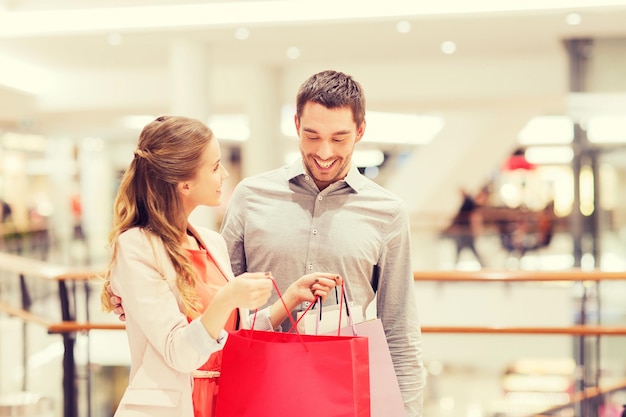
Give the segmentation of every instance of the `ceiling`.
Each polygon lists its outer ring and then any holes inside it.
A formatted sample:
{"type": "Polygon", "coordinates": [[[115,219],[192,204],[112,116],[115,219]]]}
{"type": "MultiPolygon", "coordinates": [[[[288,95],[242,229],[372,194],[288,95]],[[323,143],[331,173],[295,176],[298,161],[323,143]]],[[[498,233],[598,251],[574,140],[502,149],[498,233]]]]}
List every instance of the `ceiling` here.
{"type": "MultiPolygon", "coordinates": [[[[454,95],[447,84],[454,85],[455,74],[468,66],[488,69],[495,61],[507,60],[558,59],[562,69],[560,90],[566,91],[566,56],[562,40],[574,38],[626,38],[626,1],[570,1],[564,6],[553,0],[533,1],[474,1],[470,7],[463,1],[441,1],[434,5],[416,1],[358,2],[343,0],[313,2],[301,0],[261,1],[85,0],[6,0],[0,2],[0,56],[54,76],[47,81],[54,84],[58,77],[65,77],[62,90],[47,95],[16,90],[0,66],[0,127],[11,129],[39,129],[45,132],[54,119],[72,120],[72,115],[80,115],[81,124],[94,127],[120,115],[150,113],[154,108],[131,103],[126,106],[96,103],[98,93],[90,93],[88,105],[80,106],[80,94],[74,105],[58,105],[55,96],[78,94],[67,81],[68,77],[78,77],[88,74],[115,74],[124,80],[116,86],[121,90],[128,88],[133,78],[124,79],[122,74],[153,74],[167,72],[170,54],[169,43],[182,38],[206,45],[210,62],[224,71],[261,65],[299,74],[327,67],[345,67],[358,74],[361,67],[383,74],[390,84],[389,91],[368,93],[370,110],[373,102],[377,110],[428,111],[429,107],[440,108],[454,95]],[[413,71],[423,91],[424,76],[418,70],[429,65],[438,78],[426,82],[435,91],[441,86],[442,95],[438,98],[432,91],[428,97],[398,89],[393,82],[395,72],[406,78],[413,71]],[[440,48],[443,41],[455,41],[457,48],[455,55],[444,55],[440,48]],[[572,26],[565,23],[569,13],[579,13],[581,24],[572,26]],[[174,5],[182,7],[180,16],[168,8],[171,19],[162,20],[163,10],[174,5]],[[411,31],[401,34],[395,29],[399,21],[410,22],[411,31]],[[246,40],[236,40],[235,31],[243,26],[250,32],[246,40]],[[299,58],[289,58],[286,51],[291,47],[299,48],[299,58]],[[443,65],[450,65],[455,72],[442,71],[443,65]],[[112,35],[118,44],[110,45],[112,35]]],[[[456,97],[457,103],[466,100],[468,104],[490,100],[497,93],[482,79],[471,97],[456,97]]],[[[213,100],[218,110],[227,111],[238,106],[225,94],[213,100]]],[[[291,100],[296,87],[287,86],[284,100],[291,100]]],[[[384,89],[383,81],[369,82],[377,89],[384,89]]],[[[523,79],[523,71],[510,79],[523,79]]]]}
{"type": "MultiPolygon", "coordinates": [[[[455,13],[436,15],[387,16],[336,20],[330,17],[313,21],[254,23],[233,19],[232,23],[201,26],[189,25],[170,28],[157,27],[133,28],[120,25],[120,30],[110,30],[104,27],[71,31],[55,27],[41,33],[37,31],[0,29],[0,51],[33,64],[56,68],[144,68],[167,65],[167,50],[162,46],[173,38],[182,36],[205,42],[211,49],[213,55],[226,63],[241,63],[258,62],[286,66],[289,62],[285,52],[288,47],[297,46],[301,51],[301,60],[308,62],[341,60],[347,57],[361,61],[380,60],[428,59],[441,55],[440,44],[450,39],[457,43],[459,56],[488,58],[495,55],[553,54],[560,48],[562,39],[586,37],[620,37],[626,35],[626,1],[621,5],[598,7],[566,7],[560,9],[455,13]],[[234,30],[243,26],[250,29],[250,37],[244,41],[235,40],[234,30]],[[578,26],[566,25],[566,15],[574,12],[579,13],[582,19],[578,26]],[[396,31],[396,25],[402,19],[412,24],[411,32],[402,34],[396,31]],[[121,43],[113,48],[107,40],[111,33],[122,34],[121,43]]],[[[84,12],[108,5],[122,4],[126,5],[115,10],[123,21],[124,10],[133,5],[138,8],[171,3],[193,5],[218,5],[217,1],[130,0],[122,2],[85,0],[81,1],[40,1],[15,0],[6,2],[5,11],[0,10],[0,21],[24,20],[24,25],[32,25],[28,13],[46,16],[44,20],[53,20],[75,9],[70,6],[79,5],[84,12]]],[[[302,14],[307,15],[307,7],[320,7],[319,3],[296,0],[284,0],[279,2],[225,1],[221,3],[242,6],[264,3],[302,4],[302,14]]]]}
{"type": "MultiPolygon", "coordinates": [[[[626,109],[626,24],[626,0],[392,0],[247,0],[196,1],[181,0],[0,0],[0,135],[4,130],[78,139],[97,136],[126,146],[137,139],[137,130],[122,127],[121,117],[172,112],[172,78],[185,78],[185,72],[172,63],[173,45],[182,42],[200,46],[210,80],[197,95],[208,96],[210,113],[242,113],[270,120],[275,114],[263,108],[293,103],[299,83],[316,71],[332,68],[354,75],[365,88],[369,111],[436,114],[447,123],[432,145],[419,148],[419,152],[399,148],[383,149],[387,155],[394,155],[403,168],[396,168],[391,157],[383,177],[386,187],[406,199],[415,214],[441,211],[441,207],[454,207],[455,190],[460,186],[477,189],[517,144],[517,134],[531,117],[626,109]],[[605,46],[601,63],[608,76],[595,86],[603,93],[622,92],[618,98],[573,96],[570,91],[570,63],[564,41],[574,39],[618,40],[614,46],[605,46]],[[456,53],[444,54],[440,48],[445,41],[454,41],[456,53]],[[411,28],[403,34],[397,30],[400,21],[411,28]],[[242,28],[249,32],[246,40],[235,37],[242,28]],[[567,19],[578,16],[579,23],[571,26],[567,19]],[[298,56],[287,55],[296,47],[298,56]]],[[[267,151],[281,145],[263,119],[250,129],[260,141],[248,141],[255,162],[246,174],[276,166],[267,151]]],[[[295,141],[283,141],[283,152],[296,147],[295,141]]],[[[368,137],[358,147],[368,147],[368,137]]]]}

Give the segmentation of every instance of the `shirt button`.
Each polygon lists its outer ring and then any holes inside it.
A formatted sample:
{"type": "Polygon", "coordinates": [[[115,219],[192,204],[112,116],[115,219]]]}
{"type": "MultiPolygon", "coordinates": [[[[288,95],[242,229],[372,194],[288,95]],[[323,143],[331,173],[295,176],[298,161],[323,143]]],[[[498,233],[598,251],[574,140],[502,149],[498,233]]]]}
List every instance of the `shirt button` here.
{"type": "Polygon", "coordinates": [[[313,269],[313,265],[311,264],[309,264],[308,267],[309,270],[312,270],[313,269]]]}
{"type": "Polygon", "coordinates": [[[307,175],[305,175],[305,180],[309,181],[310,179],[311,178],[307,175]]]}
{"type": "Polygon", "coordinates": [[[312,233],[313,231],[313,235],[317,235],[318,232],[317,229],[313,229],[312,233]]]}
{"type": "Polygon", "coordinates": [[[322,195],[318,196],[318,200],[320,201],[324,198],[321,196],[322,195]]]}

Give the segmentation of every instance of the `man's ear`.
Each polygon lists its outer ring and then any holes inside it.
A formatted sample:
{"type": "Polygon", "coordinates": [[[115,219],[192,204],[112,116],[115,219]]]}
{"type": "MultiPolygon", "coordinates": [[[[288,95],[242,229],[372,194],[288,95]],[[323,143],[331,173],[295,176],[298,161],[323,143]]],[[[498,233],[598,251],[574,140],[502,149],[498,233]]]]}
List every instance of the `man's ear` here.
{"type": "Polygon", "coordinates": [[[366,122],[364,119],[363,121],[359,127],[358,126],[357,133],[356,142],[359,142],[364,134],[366,126],[366,122]]]}
{"type": "Polygon", "coordinates": [[[294,122],[296,129],[297,132],[299,132],[300,124],[300,120],[297,114],[295,114],[294,117],[294,122]]]}

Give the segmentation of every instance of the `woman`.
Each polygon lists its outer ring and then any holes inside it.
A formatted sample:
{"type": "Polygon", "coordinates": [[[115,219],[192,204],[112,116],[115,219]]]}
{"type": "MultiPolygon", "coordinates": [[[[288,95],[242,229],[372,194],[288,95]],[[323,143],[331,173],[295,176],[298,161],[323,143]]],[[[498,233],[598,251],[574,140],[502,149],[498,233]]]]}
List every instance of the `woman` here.
{"type": "MultiPolygon", "coordinates": [[[[110,236],[110,243],[113,251],[102,293],[103,308],[110,312],[115,306],[110,301],[111,291],[123,299],[131,358],[129,384],[114,416],[185,416],[208,417],[213,415],[213,406],[219,375],[221,350],[227,338],[227,331],[249,326],[248,309],[256,309],[268,302],[273,286],[270,273],[246,273],[234,279],[225,242],[219,233],[188,224],[188,216],[198,205],[215,206],[220,204],[222,182],[229,176],[222,164],[219,146],[210,129],[197,120],[184,117],[162,116],[147,125],[141,133],[134,158],[124,175],[114,205],[114,226],[110,236]]],[[[337,275],[319,273],[302,276],[288,288],[283,297],[285,306],[279,302],[255,313],[255,329],[272,330],[288,316],[284,306],[291,310],[304,301],[313,301],[317,295],[324,298],[340,279],[337,275]]]]}

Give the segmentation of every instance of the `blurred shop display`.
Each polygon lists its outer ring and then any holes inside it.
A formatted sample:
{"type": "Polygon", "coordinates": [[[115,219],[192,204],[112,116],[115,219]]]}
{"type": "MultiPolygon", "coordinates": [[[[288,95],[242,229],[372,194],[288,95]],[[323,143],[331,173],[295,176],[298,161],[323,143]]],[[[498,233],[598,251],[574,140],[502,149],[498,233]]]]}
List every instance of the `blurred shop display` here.
{"type": "Polygon", "coordinates": [[[571,171],[569,167],[551,167],[539,166],[527,160],[524,148],[517,148],[502,163],[488,181],[474,194],[464,191],[459,210],[449,226],[442,232],[442,237],[455,241],[456,251],[454,264],[458,267],[461,252],[468,249],[480,267],[499,267],[512,265],[508,260],[517,260],[514,264],[527,254],[541,251],[551,246],[555,233],[569,230],[568,217],[572,207],[571,182],[571,171]],[[506,258],[505,263],[501,265],[491,257],[480,257],[481,245],[476,239],[495,237],[506,258]]]}

